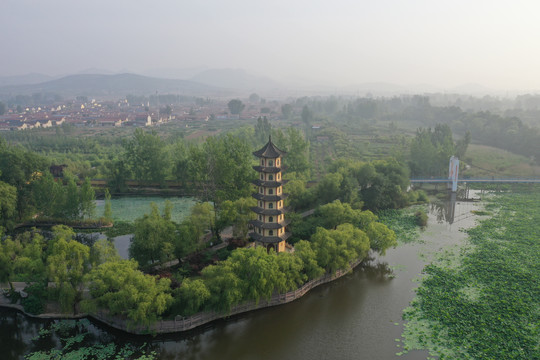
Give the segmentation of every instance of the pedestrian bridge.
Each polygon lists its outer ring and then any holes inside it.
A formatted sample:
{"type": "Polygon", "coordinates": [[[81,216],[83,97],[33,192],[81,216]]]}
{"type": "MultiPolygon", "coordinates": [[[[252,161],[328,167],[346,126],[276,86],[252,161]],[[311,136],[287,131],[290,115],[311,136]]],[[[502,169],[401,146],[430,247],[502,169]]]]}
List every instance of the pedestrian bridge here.
{"type": "MultiPolygon", "coordinates": [[[[526,178],[474,178],[466,179],[457,179],[456,181],[459,183],[540,183],[540,179],[526,178]]],[[[446,178],[428,178],[426,179],[410,179],[411,183],[448,183],[450,184],[455,180],[446,178]]]]}
{"type": "Polygon", "coordinates": [[[449,162],[449,167],[448,178],[435,178],[413,179],[410,180],[411,184],[433,183],[437,184],[440,183],[444,183],[448,184],[448,188],[454,193],[456,192],[458,183],[495,183],[499,184],[504,183],[520,183],[524,184],[529,183],[540,183],[540,179],[528,178],[496,178],[493,176],[490,178],[475,178],[459,179],[459,158],[452,156],[449,162]]]}

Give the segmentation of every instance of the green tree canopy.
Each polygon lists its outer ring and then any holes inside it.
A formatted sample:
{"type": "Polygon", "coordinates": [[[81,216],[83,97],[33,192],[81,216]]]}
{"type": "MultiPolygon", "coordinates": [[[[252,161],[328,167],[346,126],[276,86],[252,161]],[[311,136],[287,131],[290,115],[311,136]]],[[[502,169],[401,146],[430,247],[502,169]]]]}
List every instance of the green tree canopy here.
{"type": "Polygon", "coordinates": [[[141,129],[136,129],[132,139],[124,143],[125,152],[124,157],[126,162],[133,174],[136,180],[147,182],[163,183],[170,170],[169,157],[165,149],[165,144],[155,132],[147,132],[141,129]]]}
{"type": "Polygon", "coordinates": [[[245,104],[243,104],[241,100],[237,99],[232,99],[227,103],[230,112],[232,113],[230,114],[236,115],[240,114],[244,109],[245,108],[245,104]]]}
{"type": "Polygon", "coordinates": [[[130,256],[139,262],[143,267],[158,261],[166,261],[172,259],[174,251],[174,247],[176,235],[176,228],[175,224],[164,216],[160,215],[157,205],[151,202],[151,210],[150,214],[146,214],[141,218],[135,220],[135,233],[129,249],[130,256]]]}
{"type": "Polygon", "coordinates": [[[317,229],[311,240],[314,248],[317,254],[317,261],[318,265],[324,268],[331,273],[335,273],[336,270],[349,268],[351,262],[359,258],[364,258],[368,253],[370,244],[369,239],[366,233],[350,224],[341,224],[334,230],[327,230],[323,228],[317,228],[317,229]]]}
{"type": "Polygon", "coordinates": [[[17,190],[15,187],[8,184],[4,182],[0,181],[0,227],[4,227],[10,230],[14,225],[17,213],[17,190]]]}
{"type": "Polygon", "coordinates": [[[90,252],[88,247],[72,239],[74,235],[73,231],[69,228],[62,225],[53,227],[54,237],[49,246],[47,261],[47,273],[49,278],[56,283],[57,296],[63,311],[67,312],[71,310],[75,312],[75,306],[81,299],[83,288],[83,278],[85,274],[89,269],[90,263],[90,252]]]}
{"type": "Polygon", "coordinates": [[[91,311],[97,308],[105,308],[113,315],[119,314],[124,315],[134,324],[149,325],[158,320],[160,315],[164,313],[173,300],[170,291],[170,280],[163,278],[159,280],[155,277],[144,274],[137,269],[138,265],[135,260],[121,260],[119,261],[105,262],[92,270],[87,277],[89,289],[93,299],[85,302],[83,308],[91,311]]]}

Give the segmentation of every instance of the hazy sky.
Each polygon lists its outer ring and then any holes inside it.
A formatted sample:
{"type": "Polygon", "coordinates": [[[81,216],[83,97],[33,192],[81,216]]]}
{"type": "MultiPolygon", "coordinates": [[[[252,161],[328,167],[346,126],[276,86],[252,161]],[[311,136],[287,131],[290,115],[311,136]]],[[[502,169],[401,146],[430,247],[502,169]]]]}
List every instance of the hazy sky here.
{"type": "Polygon", "coordinates": [[[259,75],[266,75],[278,79],[307,79],[344,85],[371,82],[388,82],[405,85],[426,83],[448,88],[466,83],[478,83],[494,89],[540,89],[540,3],[536,0],[487,1],[473,0],[350,0],[265,0],[2,0],[0,15],[0,75],[7,76],[35,72],[53,75],[74,73],[91,67],[115,71],[126,70],[139,73],[158,68],[242,68],[259,75]]]}

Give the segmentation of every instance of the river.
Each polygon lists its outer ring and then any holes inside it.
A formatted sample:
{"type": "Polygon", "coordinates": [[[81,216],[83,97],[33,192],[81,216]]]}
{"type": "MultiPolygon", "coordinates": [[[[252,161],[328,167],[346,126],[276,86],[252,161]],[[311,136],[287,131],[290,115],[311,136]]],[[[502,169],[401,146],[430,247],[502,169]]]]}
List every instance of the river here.
{"type": "MultiPolygon", "coordinates": [[[[427,352],[413,351],[399,357],[395,354],[400,351],[398,340],[403,329],[402,311],[414,297],[414,288],[418,285],[413,280],[419,277],[422,269],[433,255],[444,249],[462,241],[466,235],[459,229],[473,226],[477,217],[472,215],[470,211],[478,208],[478,203],[466,202],[456,202],[455,207],[431,206],[428,227],[422,234],[419,242],[404,244],[388,251],[386,255],[372,259],[342,278],[313,290],[302,298],[289,304],[245,314],[233,319],[218,322],[186,334],[176,334],[154,337],[134,337],[94,324],[90,327],[96,338],[92,341],[121,343],[130,342],[140,345],[147,343],[158,355],[159,359],[234,359],[239,360],[262,359],[384,359],[427,359],[427,352]]],[[[35,342],[30,340],[46,322],[33,320],[12,311],[0,311],[0,347],[8,356],[1,359],[18,359],[24,354],[37,349],[53,346],[54,340],[35,342]]]]}

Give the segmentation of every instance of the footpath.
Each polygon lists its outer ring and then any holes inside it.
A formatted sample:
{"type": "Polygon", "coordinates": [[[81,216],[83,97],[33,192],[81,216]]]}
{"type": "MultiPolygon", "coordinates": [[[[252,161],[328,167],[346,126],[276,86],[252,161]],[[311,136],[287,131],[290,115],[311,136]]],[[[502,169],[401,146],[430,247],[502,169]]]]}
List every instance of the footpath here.
{"type": "MultiPolygon", "coordinates": [[[[188,331],[220,319],[224,319],[244,313],[264,308],[285,304],[295,300],[303,296],[312,289],[318,286],[335,280],[347,274],[363,261],[360,259],[351,263],[349,269],[343,270],[339,270],[334,274],[326,274],[316,279],[309,281],[299,288],[289,292],[281,294],[276,293],[268,300],[261,300],[257,303],[254,301],[247,302],[233,307],[229,313],[221,313],[213,311],[209,312],[201,312],[188,317],[177,316],[173,319],[165,320],[161,320],[149,326],[135,325],[129,322],[126,318],[115,315],[110,315],[107,309],[101,309],[94,313],[89,314],[85,313],[76,314],[46,313],[35,315],[26,313],[21,305],[11,303],[10,299],[4,295],[0,295],[0,306],[18,310],[31,317],[46,319],[78,319],[88,317],[103,323],[111,327],[128,333],[141,335],[146,334],[159,334],[174,333],[188,331]]],[[[25,283],[14,283],[14,287],[18,291],[22,290],[26,285],[25,283]]]]}

